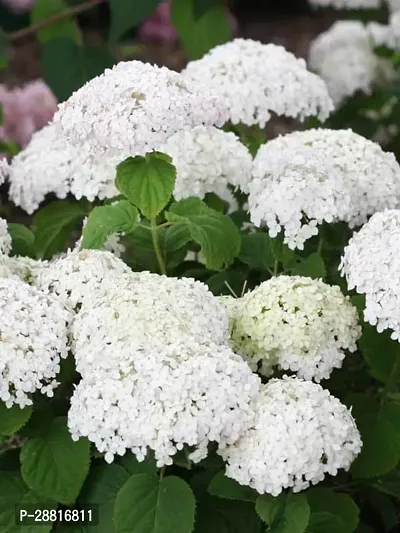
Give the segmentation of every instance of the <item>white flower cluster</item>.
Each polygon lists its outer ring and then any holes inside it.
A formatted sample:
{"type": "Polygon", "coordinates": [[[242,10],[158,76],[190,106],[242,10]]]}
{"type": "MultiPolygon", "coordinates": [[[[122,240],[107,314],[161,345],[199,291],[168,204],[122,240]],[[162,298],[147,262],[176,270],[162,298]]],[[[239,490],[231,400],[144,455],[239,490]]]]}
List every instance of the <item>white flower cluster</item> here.
{"type": "Polygon", "coordinates": [[[0,278],[0,313],[1,317],[0,330],[0,399],[10,408],[14,403],[22,407],[32,404],[29,394],[37,390],[51,397],[54,389],[58,384],[55,379],[60,367],[60,358],[66,358],[68,354],[68,326],[73,314],[57,300],[44,294],[38,290],[15,278],[0,278]]]}
{"type": "Polygon", "coordinates": [[[256,226],[267,225],[271,236],[275,237],[283,227],[286,242],[289,247],[302,249],[305,241],[319,232],[317,226],[320,222],[345,221],[353,228],[366,222],[368,216],[386,208],[395,208],[400,203],[400,167],[392,153],[384,152],[379,145],[349,130],[312,129],[301,132],[295,132],[275,139],[260,148],[253,165],[253,177],[249,185],[249,208],[251,220],[256,226]]]}
{"type": "Polygon", "coordinates": [[[320,7],[324,8],[328,7],[332,7],[339,10],[349,10],[378,9],[381,5],[381,0],[309,0],[310,4],[315,7],[320,7]]]}
{"type": "Polygon", "coordinates": [[[15,256],[11,257],[1,254],[0,255],[0,277],[13,277],[21,280],[31,285],[34,285],[38,275],[41,270],[47,267],[48,263],[47,261],[37,260],[22,256],[15,256]]]}
{"type": "Polygon", "coordinates": [[[109,156],[132,155],[142,155],[147,152],[158,148],[173,134],[185,128],[192,128],[200,124],[221,126],[228,120],[227,111],[218,95],[214,94],[202,84],[194,84],[182,79],[181,75],[163,67],[159,67],[138,61],[120,62],[120,63],[87,83],[77,91],[64,103],[60,105],[54,120],[68,140],[78,147],[83,142],[90,146],[94,155],[106,152],[109,156]]]}
{"type": "Polygon", "coordinates": [[[177,170],[176,184],[173,195],[177,200],[191,196],[197,196],[202,198],[208,193],[212,192],[218,195],[225,195],[228,184],[245,189],[251,176],[252,160],[251,154],[234,133],[225,132],[214,127],[199,126],[191,130],[183,130],[170,137],[160,150],[172,157],[173,163],[177,170]]]}
{"type": "Polygon", "coordinates": [[[295,492],[301,491],[323,480],[326,474],[336,475],[339,469],[348,470],[351,464],[360,451],[362,445],[359,433],[349,410],[326,390],[314,383],[286,377],[282,380],[273,379],[263,386],[260,393],[253,402],[256,419],[252,428],[240,439],[233,446],[229,446],[220,452],[223,458],[227,462],[226,475],[244,485],[248,485],[261,493],[267,493],[278,496],[283,489],[290,488],[295,492]]]}
{"type": "Polygon", "coordinates": [[[73,326],[74,351],[78,370],[84,377],[98,368],[110,370],[117,364],[120,356],[130,351],[133,344],[149,345],[153,343],[163,346],[173,343],[179,338],[180,342],[194,340],[199,344],[227,345],[229,340],[228,327],[228,319],[224,308],[203,283],[187,278],[179,279],[143,272],[117,276],[114,275],[102,280],[96,291],[96,298],[83,308],[77,316],[73,326]]]}
{"type": "Polygon", "coordinates": [[[400,210],[386,210],[376,214],[363,226],[359,232],[354,234],[344,252],[340,267],[342,275],[346,277],[349,289],[356,288],[357,292],[364,294],[366,298],[364,314],[365,320],[376,327],[379,332],[389,329],[393,330],[392,339],[400,340],[400,210]]]}
{"type": "Polygon", "coordinates": [[[345,357],[345,350],[353,352],[357,349],[356,342],[362,333],[358,323],[357,310],[343,294],[338,286],[330,286],[319,280],[297,276],[278,276],[264,282],[254,290],[237,300],[230,317],[232,349],[246,359],[253,370],[258,370],[265,376],[272,375],[274,367],[295,372],[298,376],[308,380],[328,379],[334,368],[340,368],[345,357]]]}
{"type": "Polygon", "coordinates": [[[400,10],[397,11],[393,12],[390,16],[388,30],[388,37],[385,43],[383,43],[395,49],[400,49],[400,10]]]}
{"type": "Polygon", "coordinates": [[[232,124],[258,125],[263,128],[270,119],[273,114],[302,119],[311,116],[317,116],[324,121],[334,108],[324,83],[318,76],[307,71],[305,60],[297,58],[282,47],[271,44],[266,45],[252,40],[236,39],[230,42],[216,47],[199,60],[191,61],[182,73],[185,79],[190,81],[203,82],[222,97],[229,107],[229,119],[232,124]]]}
{"type": "MultiPolygon", "coordinates": [[[[211,440],[223,446],[234,443],[252,423],[253,414],[248,404],[259,388],[259,380],[241,359],[225,347],[178,341],[176,343],[162,346],[148,344],[143,349],[131,343],[112,343],[112,348],[120,350],[119,363],[105,373],[97,371],[81,381],[73,395],[67,421],[73,440],[83,436],[94,442],[98,450],[105,453],[105,461],[112,462],[115,454],[123,455],[127,449],[131,450],[141,462],[149,449],[153,450],[158,466],[172,464],[172,456],[186,445],[193,448],[189,458],[196,463],[207,456],[207,445],[211,440]]],[[[107,345],[103,348],[107,353],[107,345]]]]}
{"type": "Polygon", "coordinates": [[[85,249],[69,251],[64,255],[56,258],[44,268],[39,270],[36,276],[35,285],[46,294],[55,294],[63,302],[74,308],[79,308],[86,299],[90,300],[94,298],[102,283],[110,279],[114,281],[121,275],[131,273],[130,269],[125,263],[110,252],[106,251],[85,249]]]}
{"type": "Polygon", "coordinates": [[[9,233],[8,232],[8,225],[6,220],[2,218],[0,218],[0,253],[8,255],[11,251],[12,245],[12,239],[9,233]]]}
{"type": "Polygon", "coordinates": [[[388,62],[378,57],[374,51],[374,47],[385,43],[391,33],[383,31],[379,25],[374,24],[365,26],[362,22],[351,20],[341,20],[335,22],[327,31],[319,35],[311,44],[309,54],[309,65],[311,69],[320,75],[327,85],[329,93],[336,106],[359,91],[370,94],[374,86],[391,78],[393,74],[392,68],[388,66],[388,62]]]}

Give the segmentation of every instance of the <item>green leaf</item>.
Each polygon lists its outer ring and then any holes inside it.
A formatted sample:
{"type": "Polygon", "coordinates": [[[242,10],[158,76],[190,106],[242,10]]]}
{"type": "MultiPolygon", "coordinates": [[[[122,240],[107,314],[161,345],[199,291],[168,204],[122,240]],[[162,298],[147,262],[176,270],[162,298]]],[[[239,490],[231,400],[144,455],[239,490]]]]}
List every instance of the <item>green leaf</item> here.
{"type": "Polygon", "coordinates": [[[200,199],[192,197],[180,201],[172,205],[170,209],[166,214],[167,220],[175,224],[184,225],[189,229],[192,239],[201,246],[201,251],[205,259],[207,268],[214,270],[220,270],[226,265],[231,264],[234,258],[239,254],[241,241],[238,229],[230,218],[207,207],[200,199]]]}
{"type": "Polygon", "coordinates": [[[290,249],[287,245],[283,243],[282,239],[279,237],[274,238],[270,238],[270,244],[271,250],[276,260],[283,263],[284,265],[292,261],[295,255],[294,251],[290,249]]]}
{"type": "Polygon", "coordinates": [[[16,524],[16,513],[27,504],[38,504],[45,505],[49,510],[56,507],[50,500],[44,500],[37,496],[28,489],[23,482],[18,473],[8,472],[2,471],[0,478],[0,529],[1,533],[19,533],[22,531],[26,533],[46,533],[50,532],[53,524],[37,526],[21,526],[16,524]]]}
{"type": "Polygon", "coordinates": [[[374,481],[373,486],[380,491],[393,497],[400,500],[400,469],[396,469],[380,477],[374,481]]]}
{"type": "Polygon", "coordinates": [[[386,331],[379,334],[375,327],[365,324],[359,344],[365,360],[367,362],[371,375],[376,379],[385,383],[392,380],[396,381],[400,380],[400,366],[397,362],[400,357],[400,346],[398,342],[394,341],[390,338],[390,333],[386,331]]]}
{"type": "Polygon", "coordinates": [[[111,18],[110,34],[109,37],[112,42],[117,40],[130,29],[140,24],[143,20],[151,15],[155,10],[162,0],[136,0],[132,1],[122,0],[110,0],[111,18]]]}
{"type": "Polygon", "coordinates": [[[308,256],[309,257],[303,258],[296,257],[296,259],[285,267],[285,272],[289,272],[293,275],[297,275],[304,276],[312,278],[324,278],[326,275],[326,271],[324,263],[322,256],[318,253],[313,253],[308,256]]]}
{"type": "Polygon", "coordinates": [[[35,243],[37,255],[42,258],[50,258],[62,251],[67,243],[70,234],[86,215],[85,211],[80,204],[64,200],[50,203],[36,213],[34,217],[35,235],[35,243]]]}
{"type": "Polygon", "coordinates": [[[115,62],[113,57],[106,49],[97,47],[86,47],[82,48],[70,39],[64,38],[57,38],[43,44],[42,49],[41,65],[43,70],[45,80],[52,90],[60,102],[65,101],[72,93],[78,89],[88,81],[102,73],[107,68],[111,67],[115,62]]]}
{"type": "Polygon", "coordinates": [[[269,236],[265,233],[251,233],[242,235],[241,249],[239,257],[240,260],[248,265],[251,269],[260,270],[265,270],[274,264],[274,256],[271,249],[269,236]]]}
{"type": "Polygon", "coordinates": [[[71,437],[66,424],[66,419],[61,417],[54,419],[48,430],[41,435],[24,443],[21,452],[21,473],[26,484],[33,490],[39,494],[66,505],[74,503],[88,474],[90,458],[89,442],[85,439],[74,442],[71,437]]]}
{"type": "Polygon", "coordinates": [[[114,529],[113,519],[114,513],[115,500],[120,489],[130,477],[129,474],[123,467],[116,464],[109,464],[111,465],[97,467],[91,471],[83,489],[83,493],[79,500],[81,504],[91,504],[98,505],[99,515],[99,521],[97,525],[93,525],[87,526],[87,533],[112,533],[114,529]]]}
{"type": "Polygon", "coordinates": [[[178,32],[179,38],[184,49],[191,60],[197,59],[201,57],[214,47],[230,40],[231,36],[230,24],[225,6],[217,3],[205,12],[201,17],[196,19],[194,7],[194,0],[172,0],[171,5],[171,18],[174,25],[178,32]]]}
{"type": "Polygon", "coordinates": [[[148,474],[154,474],[157,472],[157,468],[155,460],[146,458],[144,461],[140,462],[137,460],[135,455],[127,453],[121,458],[120,463],[130,475],[147,473],[148,474]]]}
{"type": "Polygon", "coordinates": [[[394,402],[386,402],[380,409],[377,403],[373,412],[371,402],[367,402],[364,408],[360,406],[355,406],[353,413],[358,428],[361,434],[363,445],[361,452],[352,465],[351,470],[354,477],[359,478],[366,478],[375,477],[386,473],[395,468],[400,458],[400,438],[399,434],[400,424],[400,405],[394,402]]]}
{"type": "Polygon", "coordinates": [[[215,6],[217,2],[221,3],[220,0],[193,0],[193,13],[195,20],[196,20],[202,17],[207,11],[211,9],[215,6]]]}
{"type": "Polygon", "coordinates": [[[0,401],[0,435],[10,436],[17,432],[20,428],[26,424],[30,417],[32,413],[32,407],[28,406],[22,409],[18,406],[15,405],[8,409],[4,403],[0,401]]]}
{"type": "Polygon", "coordinates": [[[357,528],[359,521],[359,509],[351,497],[346,494],[335,492],[331,489],[327,488],[311,488],[306,493],[307,499],[311,512],[310,520],[307,529],[308,533],[352,533],[357,528]]]}
{"type": "Polygon", "coordinates": [[[6,67],[7,65],[7,51],[8,41],[7,36],[3,33],[2,33],[0,29],[0,69],[6,67]]]}
{"type": "Polygon", "coordinates": [[[35,236],[33,232],[23,224],[12,223],[8,223],[8,231],[12,239],[12,249],[13,255],[26,256],[33,258],[37,257],[36,256],[35,249],[35,236]]]}
{"type": "MultiPolygon", "coordinates": [[[[68,17],[65,17],[35,32],[40,43],[45,43],[56,38],[68,38],[77,42],[81,39],[79,30],[72,16],[68,17]]],[[[56,15],[65,10],[69,7],[65,0],[36,0],[30,14],[32,24],[38,24],[56,15]]]]}
{"type": "Polygon", "coordinates": [[[168,228],[165,235],[165,241],[164,243],[165,251],[169,253],[176,251],[182,248],[191,241],[191,234],[189,228],[185,225],[178,224],[180,225],[175,225],[168,228]]]}
{"type": "Polygon", "coordinates": [[[211,292],[216,296],[225,295],[233,296],[232,290],[236,296],[240,297],[245,289],[246,289],[247,273],[232,268],[229,270],[224,270],[213,275],[208,278],[207,284],[211,292]]]}
{"type": "Polygon", "coordinates": [[[225,476],[223,472],[219,472],[212,480],[208,488],[208,491],[211,495],[226,499],[248,501],[253,502],[257,500],[258,494],[251,488],[240,484],[234,480],[225,476]]]}
{"type": "Polygon", "coordinates": [[[139,214],[137,209],[127,200],[123,200],[113,205],[107,205],[96,207],[91,211],[86,224],[83,230],[82,248],[97,249],[101,249],[109,236],[116,233],[120,233],[125,234],[133,231],[138,223],[139,214]]]}
{"type": "Polygon", "coordinates": [[[269,527],[268,533],[302,533],[306,530],[310,515],[310,509],[305,495],[301,493],[294,494],[290,492],[276,497],[266,494],[259,496],[256,502],[256,510],[260,517],[269,527]]]}
{"type": "Polygon", "coordinates": [[[261,533],[261,522],[254,510],[254,503],[240,501],[226,500],[210,496],[209,498],[202,498],[199,502],[196,512],[196,516],[195,533],[261,533]]]}
{"type": "Polygon", "coordinates": [[[152,152],[143,156],[130,157],[117,166],[117,172],[116,185],[118,189],[133,205],[137,206],[146,218],[150,220],[156,217],[168,203],[171,197],[174,188],[176,175],[176,170],[172,163],[170,158],[164,154],[157,152],[152,152]]]}
{"type": "Polygon", "coordinates": [[[114,520],[115,526],[115,533],[191,533],[194,525],[195,499],[190,486],[182,479],[174,476],[166,477],[161,480],[156,476],[148,474],[138,474],[132,476],[125,484],[119,492],[115,504],[114,520]]]}
{"type": "Polygon", "coordinates": [[[391,498],[386,495],[381,493],[376,490],[368,488],[363,495],[367,500],[371,507],[375,509],[379,515],[381,521],[384,527],[384,531],[388,532],[393,530],[394,527],[398,524],[397,509],[394,503],[391,498]]]}

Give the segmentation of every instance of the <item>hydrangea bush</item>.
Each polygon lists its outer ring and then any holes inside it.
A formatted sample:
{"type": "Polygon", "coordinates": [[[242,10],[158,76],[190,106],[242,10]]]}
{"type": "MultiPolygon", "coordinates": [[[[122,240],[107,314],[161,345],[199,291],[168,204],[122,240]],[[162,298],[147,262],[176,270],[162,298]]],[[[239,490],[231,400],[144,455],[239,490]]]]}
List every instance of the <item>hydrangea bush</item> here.
{"type": "MultiPolygon", "coordinates": [[[[317,65],[330,46],[346,44],[345,32],[335,31],[315,45],[315,62],[310,66],[279,46],[238,39],[214,47],[179,73],[137,61],[123,61],[84,84],[60,105],[52,121],[33,136],[29,144],[12,158],[0,160],[0,179],[11,203],[29,215],[27,225],[0,218],[0,532],[71,533],[347,533],[390,532],[396,525],[400,478],[400,317],[399,310],[400,166],[394,153],[343,124],[333,127],[342,93],[317,65]],[[271,140],[264,129],[275,115],[297,119],[298,130],[271,140]],[[23,509],[46,509],[42,525],[19,520],[23,509]]],[[[370,38],[358,24],[351,37],[358,43],[370,38]]],[[[358,2],[337,2],[335,7],[363,7],[358,2]]],[[[358,97],[352,85],[345,98],[358,97]]]]}

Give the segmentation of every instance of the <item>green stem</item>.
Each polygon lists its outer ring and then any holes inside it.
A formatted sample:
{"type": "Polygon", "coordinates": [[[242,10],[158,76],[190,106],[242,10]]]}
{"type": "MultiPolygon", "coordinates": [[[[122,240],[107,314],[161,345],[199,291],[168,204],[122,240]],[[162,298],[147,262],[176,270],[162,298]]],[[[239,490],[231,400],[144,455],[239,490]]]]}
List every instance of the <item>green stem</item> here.
{"type": "Polygon", "coordinates": [[[166,469],[166,466],[165,466],[161,468],[159,474],[159,478],[161,482],[164,477],[166,469]]]}
{"type": "Polygon", "coordinates": [[[278,275],[279,267],[279,261],[277,260],[275,260],[274,264],[274,268],[273,275],[276,276],[278,275]]]}
{"type": "Polygon", "coordinates": [[[160,272],[164,275],[167,275],[166,267],[164,261],[161,250],[158,237],[158,228],[155,219],[152,219],[150,225],[151,232],[153,245],[157,259],[160,268],[160,272]]]}
{"type": "Polygon", "coordinates": [[[320,237],[317,250],[318,254],[321,254],[322,252],[324,241],[322,236],[320,236],[320,237]]]}

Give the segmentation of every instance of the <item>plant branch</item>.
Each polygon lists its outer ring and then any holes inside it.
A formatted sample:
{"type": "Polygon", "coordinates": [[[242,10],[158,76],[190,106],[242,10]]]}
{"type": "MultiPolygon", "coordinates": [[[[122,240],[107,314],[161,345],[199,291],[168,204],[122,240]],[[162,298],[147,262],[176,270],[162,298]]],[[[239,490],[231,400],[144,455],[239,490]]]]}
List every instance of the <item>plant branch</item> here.
{"type": "Polygon", "coordinates": [[[150,227],[152,238],[153,245],[157,259],[160,269],[160,270],[163,275],[167,275],[167,273],[164,261],[159,243],[158,233],[158,229],[155,218],[154,220],[152,218],[150,227]]]}
{"type": "Polygon", "coordinates": [[[66,18],[78,15],[93,8],[98,5],[99,5],[106,0],[89,0],[79,5],[70,7],[52,16],[47,19],[32,25],[28,27],[14,32],[7,35],[9,41],[14,42],[33,34],[40,30],[66,18]]]}

